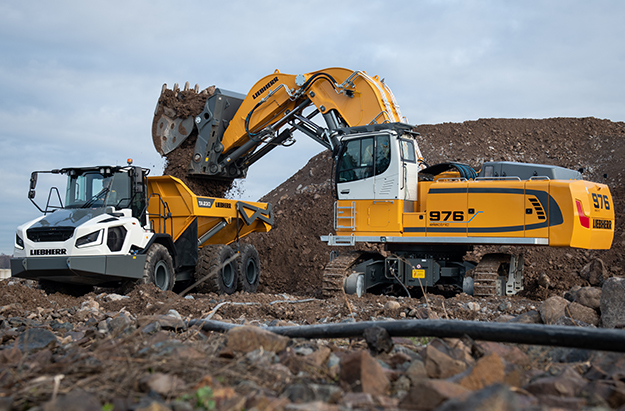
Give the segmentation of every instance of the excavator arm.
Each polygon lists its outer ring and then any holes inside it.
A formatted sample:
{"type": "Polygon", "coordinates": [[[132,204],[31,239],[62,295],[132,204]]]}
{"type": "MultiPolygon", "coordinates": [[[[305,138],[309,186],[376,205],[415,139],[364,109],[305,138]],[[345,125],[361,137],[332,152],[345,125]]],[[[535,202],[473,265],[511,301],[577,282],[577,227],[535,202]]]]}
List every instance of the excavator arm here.
{"type": "Polygon", "coordinates": [[[197,130],[197,136],[189,164],[189,175],[229,179],[245,177],[248,167],[279,145],[291,145],[294,131],[300,131],[332,151],[339,143],[333,129],[383,123],[405,122],[390,88],[376,76],[371,76],[361,71],[354,71],[343,68],[330,68],[296,76],[277,71],[260,79],[246,95],[212,87],[200,92],[198,87],[189,90],[188,83],[182,91],[176,86],[170,91],[164,84],[155,113],[152,131],[155,148],[162,155],[167,155],[183,145],[193,144],[191,140],[197,130]],[[193,102],[204,101],[203,106],[196,104],[196,110],[192,110],[193,102]],[[319,124],[319,115],[325,120],[319,124]]]}

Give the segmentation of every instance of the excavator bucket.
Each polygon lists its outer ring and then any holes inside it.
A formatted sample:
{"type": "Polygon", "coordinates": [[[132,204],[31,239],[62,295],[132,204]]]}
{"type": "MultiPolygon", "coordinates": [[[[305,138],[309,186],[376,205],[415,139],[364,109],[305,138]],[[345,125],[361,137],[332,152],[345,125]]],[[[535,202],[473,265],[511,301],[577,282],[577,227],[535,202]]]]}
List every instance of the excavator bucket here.
{"type": "Polygon", "coordinates": [[[153,142],[156,149],[161,155],[167,155],[181,145],[192,133],[194,129],[194,117],[201,113],[207,98],[214,93],[214,87],[210,87],[199,92],[198,84],[191,90],[188,81],[182,91],[181,91],[176,83],[171,90],[167,88],[167,84],[163,85],[159,99],[156,106],[152,126],[152,132],[153,142]]]}

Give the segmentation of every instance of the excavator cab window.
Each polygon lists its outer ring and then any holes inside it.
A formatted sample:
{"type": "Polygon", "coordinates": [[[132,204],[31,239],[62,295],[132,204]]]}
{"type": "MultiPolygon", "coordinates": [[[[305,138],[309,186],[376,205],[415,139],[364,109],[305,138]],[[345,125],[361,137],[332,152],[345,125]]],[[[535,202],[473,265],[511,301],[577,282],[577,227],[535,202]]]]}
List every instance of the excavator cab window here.
{"type": "Polygon", "coordinates": [[[337,172],[338,176],[337,180],[339,183],[360,180],[378,175],[386,171],[390,163],[390,139],[388,135],[380,135],[382,136],[360,138],[351,140],[346,143],[340,155],[338,168],[337,172]]]}
{"type": "Polygon", "coordinates": [[[400,140],[400,144],[402,159],[405,162],[416,163],[416,153],[413,141],[407,140],[400,140]]]}

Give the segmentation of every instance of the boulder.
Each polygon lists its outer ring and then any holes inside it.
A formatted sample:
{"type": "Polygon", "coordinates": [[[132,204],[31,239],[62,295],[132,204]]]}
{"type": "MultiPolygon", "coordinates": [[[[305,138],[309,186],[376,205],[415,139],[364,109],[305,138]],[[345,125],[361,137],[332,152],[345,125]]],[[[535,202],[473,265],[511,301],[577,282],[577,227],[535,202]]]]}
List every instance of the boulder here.
{"type": "Polygon", "coordinates": [[[489,385],[497,383],[503,383],[505,376],[505,366],[504,362],[498,354],[492,352],[480,358],[473,366],[460,376],[453,380],[465,388],[472,390],[479,390],[489,385]]]}
{"type": "Polygon", "coordinates": [[[585,266],[580,270],[580,277],[588,282],[592,286],[602,286],[604,282],[608,277],[603,261],[597,258],[591,261],[585,266]]]}
{"type": "Polygon", "coordinates": [[[425,359],[424,363],[427,374],[430,378],[447,378],[464,371],[467,367],[466,363],[455,359],[437,349],[430,344],[426,348],[421,354],[425,353],[425,359]]]}
{"type": "Polygon", "coordinates": [[[387,395],[390,387],[390,383],[381,365],[370,355],[368,351],[357,351],[342,358],[339,378],[343,386],[350,391],[368,393],[374,395],[387,395]]]}
{"type": "Polygon", "coordinates": [[[541,314],[535,310],[531,310],[521,314],[510,320],[511,323],[534,324],[542,324],[542,319],[541,314]]]}
{"type": "Polygon", "coordinates": [[[562,297],[556,296],[552,296],[543,302],[539,309],[542,321],[545,324],[553,324],[561,317],[566,315],[565,311],[567,307],[569,302],[562,297]]]}
{"type": "Polygon", "coordinates": [[[245,326],[233,328],[227,332],[227,347],[234,351],[241,351],[247,353],[255,350],[261,347],[266,351],[279,352],[285,349],[290,339],[257,327],[245,326]]]}
{"type": "Polygon", "coordinates": [[[589,308],[597,310],[600,308],[601,288],[595,287],[581,287],[575,294],[573,301],[589,308]]]}
{"type": "Polygon", "coordinates": [[[444,402],[452,398],[458,398],[463,399],[469,396],[471,391],[455,383],[443,380],[423,380],[416,384],[401,401],[399,405],[399,409],[422,410],[432,410],[436,408],[444,402]]]}
{"type": "Polygon", "coordinates": [[[613,328],[623,326],[625,325],[625,278],[613,277],[605,281],[602,288],[600,303],[602,326],[606,328],[613,328]]]}
{"type": "Polygon", "coordinates": [[[593,309],[575,302],[573,302],[568,305],[566,313],[567,313],[567,316],[575,320],[579,321],[596,326],[599,324],[600,318],[596,311],[593,309]]]}
{"type": "Polygon", "coordinates": [[[519,410],[515,396],[510,387],[504,384],[494,384],[486,388],[475,392],[465,398],[459,399],[453,398],[443,404],[437,411],[481,411],[486,410],[509,411],[515,411],[519,410]]]}

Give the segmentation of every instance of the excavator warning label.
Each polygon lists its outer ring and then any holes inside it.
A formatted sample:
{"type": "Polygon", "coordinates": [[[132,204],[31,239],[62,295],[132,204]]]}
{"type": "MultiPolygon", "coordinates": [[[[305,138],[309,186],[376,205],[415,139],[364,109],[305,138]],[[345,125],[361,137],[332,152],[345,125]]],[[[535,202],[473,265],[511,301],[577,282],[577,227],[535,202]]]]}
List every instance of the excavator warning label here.
{"type": "Polygon", "coordinates": [[[424,279],[425,277],[425,270],[423,269],[412,269],[412,278],[417,278],[424,279]]]}
{"type": "Polygon", "coordinates": [[[198,196],[197,200],[198,206],[204,208],[211,208],[215,200],[210,198],[199,198],[198,196]]]}
{"type": "Polygon", "coordinates": [[[608,230],[612,229],[612,221],[610,220],[594,219],[593,222],[593,228],[598,229],[608,229],[608,230]]]}

